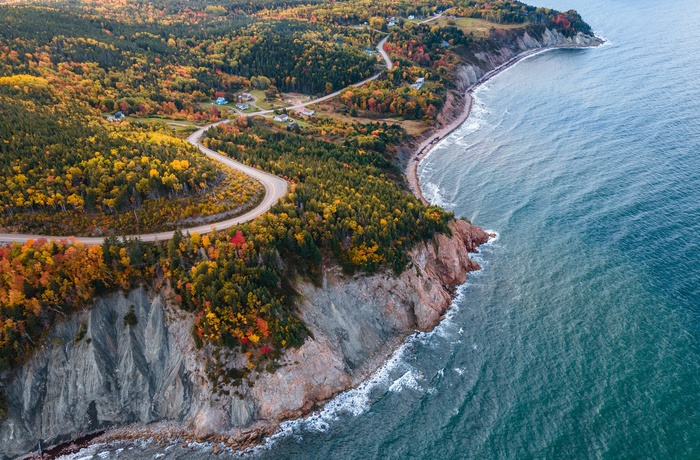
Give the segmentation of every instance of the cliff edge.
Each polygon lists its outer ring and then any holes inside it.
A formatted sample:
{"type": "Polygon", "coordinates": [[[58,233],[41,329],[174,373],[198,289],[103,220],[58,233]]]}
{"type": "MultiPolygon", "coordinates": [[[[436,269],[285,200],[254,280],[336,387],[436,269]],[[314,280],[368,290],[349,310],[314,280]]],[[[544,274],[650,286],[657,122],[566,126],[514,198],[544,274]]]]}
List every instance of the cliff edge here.
{"type": "Polygon", "coordinates": [[[191,333],[194,317],[172,305],[168,288],[149,294],[144,287],[125,294],[113,294],[96,300],[93,307],[56,325],[37,353],[4,384],[9,403],[7,417],[0,421],[0,458],[8,459],[95,432],[132,424],[131,433],[154,434],[145,424],[161,422],[156,431],[168,437],[186,434],[193,438],[223,441],[235,447],[243,440],[271,431],[282,420],[302,416],[334,395],[359,383],[382,363],[385,357],[415,329],[428,330],[436,325],[450,304],[456,287],[465,281],[467,272],[480,267],[467,255],[490,237],[481,229],[458,219],[450,224],[451,236],[441,235],[412,249],[412,265],[398,277],[388,273],[347,278],[334,269],[326,271],[321,288],[302,281],[295,286],[301,297],[300,314],[313,335],[298,349],[287,350],[274,373],[257,374],[254,387],[238,386],[240,396],[214,393],[205,373],[203,352],[196,349],[191,333]],[[124,319],[133,308],[137,323],[124,319]]]}

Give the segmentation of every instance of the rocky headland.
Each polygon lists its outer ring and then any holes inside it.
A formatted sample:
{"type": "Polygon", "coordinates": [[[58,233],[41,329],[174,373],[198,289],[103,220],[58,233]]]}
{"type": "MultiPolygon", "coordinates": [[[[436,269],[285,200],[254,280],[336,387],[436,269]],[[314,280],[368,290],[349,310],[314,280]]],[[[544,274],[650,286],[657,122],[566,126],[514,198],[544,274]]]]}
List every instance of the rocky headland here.
{"type": "Polygon", "coordinates": [[[153,292],[142,288],[97,299],[93,307],[56,325],[43,347],[10,379],[5,389],[9,403],[7,417],[0,422],[0,459],[12,458],[92,433],[131,424],[130,428],[108,434],[106,439],[155,436],[220,441],[237,448],[272,431],[281,421],[304,415],[338,393],[362,382],[414,329],[430,330],[438,323],[450,305],[457,286],[465,282],[467,273],[480,267],[468,255],[489,238],[489,234],[461,219],[450,223],[451,236],[441,235],[412,249],[413,264],[398,277],[390,273],[346,278],[335,269],[325,271],[321,287],[300,280],[295,287],[300,296],[299,312],[312,334],[300,348],[287,350],[274,373],[260,372],[253,387],[242,385],[239,389],[241,396],[216,394],[206,376],[202,350],[197,350],[191,333],[194,317],[174,306],[167,286],[153,292]],[[130,326],[123,319],[132,307],[138,321],[130,326]],[[77,341],[81,327],[85,329],[84,337],[77,341]],[[174,422],[148,426],[155,422],[174,422]]]}

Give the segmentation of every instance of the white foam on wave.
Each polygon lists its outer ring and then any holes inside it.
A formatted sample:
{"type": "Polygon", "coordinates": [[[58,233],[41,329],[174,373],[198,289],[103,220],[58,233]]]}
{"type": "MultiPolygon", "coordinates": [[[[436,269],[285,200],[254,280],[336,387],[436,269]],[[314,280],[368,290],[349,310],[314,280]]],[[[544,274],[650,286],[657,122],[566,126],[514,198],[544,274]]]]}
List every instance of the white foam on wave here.
{"type": "Polygon", "coordinates": [[[603,40],[603,44],[596,48],[598,48],[606,46],[613,46],[614,42],[606,37],[603,31],[594,31],[594,35],[599,38],[603,40]]]}
{"type": "Polygon", "coordinates": [[[388,391],[395,393],[398,393],[406,388],[418,391],[422,389],[418,381],[424,379],[420,374],[414,370],[409,370],[403,375],[392,383],[389,387],[388,391]]]}
{"type": "Polygon", "coordinates": [[[456,144],[463,147],[470,146],[466,140],[468,136],[476,131],[483,125],[484,117],[488,112],[484,104],[479,101],[476,97],[473,97],[471,112],[467,120],[451,133],[443,138],[428,151],[421,161],[421,165],[425,163],[433,154],[456,144]]]}
{"type": "Polygon", "coordinates": [[[483,230],[489,234],[494,236],[489,237],[488,241],[480,246],[480,248],[495,246],[497,244],[495,244],[500,238],[500,234],[498,231],[487,229],[483,230]]]}
{"type": "Polygon", "coordinates": [[[371,395],[374,391],[382,389],[386,391],[399,391],[405,387],[421,389],[416,377],[415,370],[404,361],[404,355],[414,343],[419,334],[410,337],[387,359],[383,365],[357,387],[346,391],[336,396],[319,411],[315,412],[304,418],[288,421],[281,423],[277,431],[265,440],[264,444],[250,449],[245,453],[253,453],[263,450],[269,450],[278,440],[292,435],[297,436],[298,430],[324,432],[330,428],[330,424],[338,420],[343,415],[359,416],[369,410],[372,402],[371,395]],[[397,378],[392,378],[396,371],[406,367],[407,371],[397,378]]]}
{"type": "Polygon", "coordinates": [[[434,205],[440,206],[446,208],[454,207],[454,204],[450,202],[444,196],[442,191],[438,185],[434,183],[430,182],[423,183],[422,190],[424,195],[429,202],[434,205]]]}

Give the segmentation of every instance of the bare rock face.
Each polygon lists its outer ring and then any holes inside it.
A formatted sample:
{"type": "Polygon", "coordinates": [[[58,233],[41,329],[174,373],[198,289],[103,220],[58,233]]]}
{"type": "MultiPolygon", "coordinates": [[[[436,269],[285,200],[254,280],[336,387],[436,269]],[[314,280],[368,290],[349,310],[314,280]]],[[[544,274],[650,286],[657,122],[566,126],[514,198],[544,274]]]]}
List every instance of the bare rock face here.
{"type": "Polygon", "coordinates": [[[347,279],[334,272],[326,272],[322,288],[307,284],[299,285],[298,289],[304,298],[300,306],[300,315],[317,340],[324,339],[344,363],[344,368],[355,384],[376,368],[388,354],[411,332],[417,329],[430,330],[438,323],[451,304],[456,287],[465,282],[468,271],[479,270],[478,264],[469,258],[468,252],[474,252],[479,244],[485,243],[489,237],[483,230],[464,221],[456,220],[449,225],[453,236],[442,235],[413,249],[412,254],[413,264],[398,277],[387,274],[347,279]]]}
{"type": "MultiPolygon", "coordinates": [[[[567,37],[557,30],[543,28],[540,34],[531,35],[528,31],[521,34],[516,32],[507,33],[502,36],[492,36],[492,41],[499,44],[498,49],[480,51],[467,59],[468,63],[460,68],[458,87],[463,92],[476,83],[489,72],[515,58],[525,52],[548,48],[567,47],[585,47],[601,45],[603,41],[595,36],[578,33],[571,37],[567,37]]],[[[497,35],[502,32],[493,32],[497,35]]]]}
{"type": "Polygon", "coordinates": [[[9,405],[7,418],[0,422],[0,458],[12,457],[36,449],[40,440],[44,446],[65,440],[81,434],[136,421],[149,422],[164,418],[181,420],[188,411],[191,398],[192,381],[184,364],[185,358],[178,352],[173,333],[165,327],[162,297],[150,298],[142,288],[125,296],[116,294],[99,299],[91,310],[76,315],[56,326],[45,343],[6,387],[9,405]],[[132,306],[138,320],[136,325],[128,326],[123,319],[132,306]],[[80,325],[88,328],[85,336],[77,341],[80,325]]]}
{"type": "Polygon", "coordinates": [[[314,339],[307,340],[305,344],[297,350],[292,350],[286,354],[281,362],[281,366],[274,374],[261,378],[252,389],[251,395],[257,404],[257,417],[266,420],[280,421],[292,418],[297,418],[310,411],[317,402],[327,400],[339,391],[349,387],[351,380],[345,369],[344,361],[326,337],[320,335],[314,339]]]}
{"type": "Polygon", "coordinates": [[[415,329],[428,330],[435,326],[450,305],[456,286],[465,281],[467,271],[480,268],[467,254],[489,238],[486,233],[464,221],[455,220],[449,225],[453,236],[441,235],[412,249],[413,265],[397,278],[390,273],[346,278],[336,270],[328,270],[321,288],[302,281],[296,288],[302,296],[300,313],[312,334],[300,348],[286,351],[276,372],[259,374],[252,389],[245,385],[238,389],[243,397],[214,394],[205,374],[203,352],[196,349],[191,333],[194,318],[167,303],[167,289],[151,296],[142,287],[127,294],[113,294],[97,300],[93,308],[56,325],[42,347],[5,385],[9,401],[8,416],[0,421],[0,459],[6,459],[37,450],[40,442],[45,447],[97,431],[129,424],[173,421],[186,428],[195,437],[205,438],[214,434],[245,434],[244,427],[276,424],[285,419],[299,417],[333,396],[359,382],[382,363],[385,357],[415,329]],[[138,322],[129,326],[123,319],[133,306],[138,322]],[[87,328],[83,338],[76,340],[81,327],[87,328]]]}

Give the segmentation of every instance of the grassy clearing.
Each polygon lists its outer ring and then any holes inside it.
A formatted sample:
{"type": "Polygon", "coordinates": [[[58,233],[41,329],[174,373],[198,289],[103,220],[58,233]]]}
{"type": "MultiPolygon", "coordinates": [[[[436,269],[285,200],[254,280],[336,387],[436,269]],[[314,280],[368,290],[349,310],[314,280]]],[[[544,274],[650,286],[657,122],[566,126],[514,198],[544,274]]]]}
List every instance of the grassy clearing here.
{"type": "Polygon", "coordinates": [[[523,28],[525,24],[497,24],[483,19],[469,18],[461,18],[451,19],[447,17],[442,17],[430,23],[430,24],[442,27],[449,26],[454,26],[460,29],[466,34],[472,33],[477,37],[488,37],[491,29],[514,29],[523,28]]]}
{"type": "Polygon", "coordinates": [[[399,118],[385,117],[369,117],[357,116],[353,117],[344,113],[346,107],[339,103],[334,99],[313,106],[319,115],[327,116],[349,124],[356,123],[386,122],[388,125],[397,124],[403,127],[407,134],[411,136],[419,136],[433,126],[424,120],[403,120],[399,118]]]}
{"type": "Polygon", "coordinates": [[[141,117],[134,117],[130,116],[126,118],[127,121],[149,125],[161,125],[166,126],[177,132],[183,131],[188,132],[193,131],[199,128],[197,124],[188,120],[176,119],[172,119],[159,116],[141,117]]]}
{"type": "Polygon", "coordinates": [[[262,110],[269,110],[277,108],[281,108],[285,106],[282,102],[278,103],[272,104],[265,101],[266,96],[264,90],[251,90],[250,94],[254,96],[256,100],[254,102],[255,106],[259,107],[262,110]]]}

